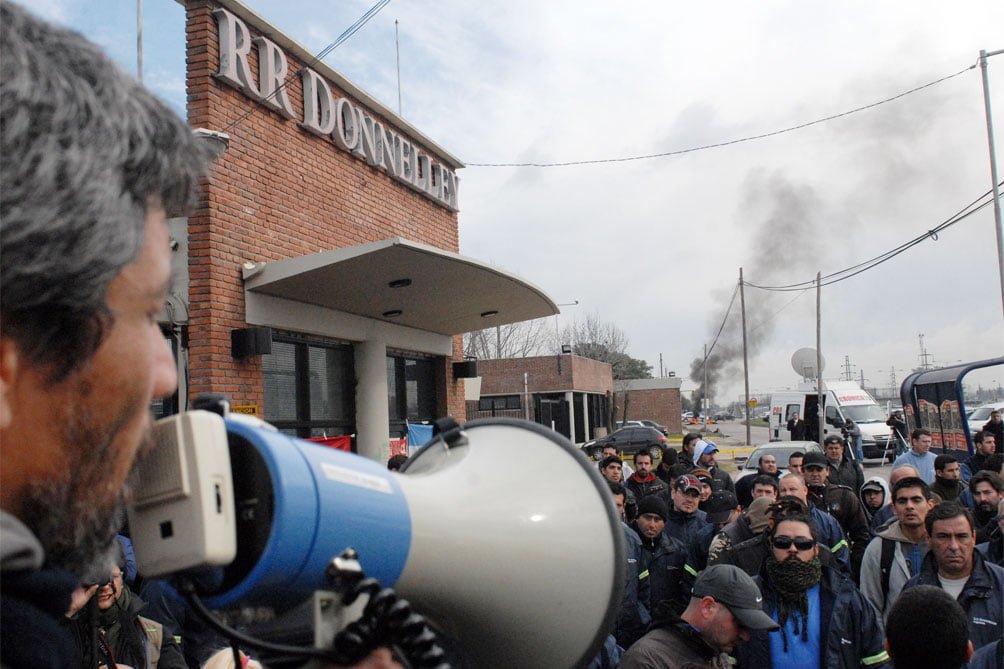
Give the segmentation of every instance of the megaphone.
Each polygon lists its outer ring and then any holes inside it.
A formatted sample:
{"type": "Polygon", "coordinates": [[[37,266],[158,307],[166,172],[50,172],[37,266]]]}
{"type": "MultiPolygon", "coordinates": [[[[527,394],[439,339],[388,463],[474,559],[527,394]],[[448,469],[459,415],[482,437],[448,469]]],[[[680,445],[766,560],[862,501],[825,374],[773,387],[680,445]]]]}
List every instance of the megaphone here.
{"type": "MultiPolygon", "coordinates": [[[[229,418],[225,422],[209,412],[189,412],[165,428],[173,439],[195,420],[216,437],[194,440],[220,448],[220,429],[225,429],[230,471],[197,477],[187,487],[220,511],[214,519],[173,504],[154,503],[143,497],[143,484],[129,514],[139,571],[149,576],[193,566],[192,545],[204,545],[208,563],[226,564],[218,587],[206,597],[206,605],[217,609],[256,606],[290,609],[327,587],[326,567],[347,547],[355,549],[365,573],[404,597],[457,640],[465,660],[473,667],[572,667],[588,664],[612,629],[623,596],[625,555],[621,525],[606,484],[592,464],[563,437],[539,425],[511,419],[485,419],[465,424],[457,439],[435,439],[414,454],[400,474],[371,460],[229,418]],[[224,545],[235,537],[236,550],[224,545]],[[208,527],[189,532],[186,525],[208,527]]],[[[208,447],[185,449],[188,461],[203,459],[219,470],[219,457],[208,447]]]]}

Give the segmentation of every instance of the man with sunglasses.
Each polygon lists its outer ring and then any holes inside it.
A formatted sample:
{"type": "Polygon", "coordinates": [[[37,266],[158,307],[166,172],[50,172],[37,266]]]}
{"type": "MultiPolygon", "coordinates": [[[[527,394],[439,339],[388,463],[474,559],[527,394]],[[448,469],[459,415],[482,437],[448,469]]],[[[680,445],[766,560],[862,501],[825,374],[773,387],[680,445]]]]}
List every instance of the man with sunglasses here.
{"type": "Polygon", "coordinates": [[[753,579],[732,565],[712,565],[703,571],[695,582],[687,609],[678,617],[669,612],[662,612],[646,635],[629,649],[619,665],[620,669],[677,669],[703,667],[725,669],[731,665],[728,655],[738,643],[747,639],[753,630],[764,633],[777,629],[777,624],[761,610],[762,596],[753,579]]]}
{"type": "Polygon", "coordinates": [[[845,574],[821,564],[815,529],[809,515],[795,514],[780,518],[767,535],[771,548],[757,581],[763,593],[763,610],[780,625],[780,633],[769,635],[761,631],[751,631],[749,641],[738,644],[737,655],[740,666],[761,668],[788,667],[867,668],[885,668],[890,666],[888,655],[883,646],[884,636],[878,614],[845,574]]]}

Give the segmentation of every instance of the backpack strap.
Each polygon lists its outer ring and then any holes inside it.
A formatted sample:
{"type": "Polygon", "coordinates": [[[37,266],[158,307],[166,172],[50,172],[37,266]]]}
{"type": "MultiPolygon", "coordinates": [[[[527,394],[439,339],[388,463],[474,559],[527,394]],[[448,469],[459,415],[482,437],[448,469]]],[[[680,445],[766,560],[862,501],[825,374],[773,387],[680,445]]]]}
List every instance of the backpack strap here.
{"type": "Polygon", "coordinates": [[[887,600],[890,586],[890,571],[894,560],[896,548],[896,542],[894,540],[883,537],[881,539],[880,569],[881,577],[881,586],[884,600],[887,600]]]}

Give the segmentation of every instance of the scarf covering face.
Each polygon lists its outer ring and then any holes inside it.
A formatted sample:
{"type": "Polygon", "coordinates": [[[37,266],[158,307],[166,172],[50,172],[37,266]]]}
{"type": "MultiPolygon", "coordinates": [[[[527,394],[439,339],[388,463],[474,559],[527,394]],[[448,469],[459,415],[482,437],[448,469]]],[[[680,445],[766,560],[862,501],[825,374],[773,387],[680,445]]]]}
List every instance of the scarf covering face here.
{"type": "Polygon", "coordinates": [[[771,583],[778,594],[778,619],[781,629],[785,653],[788,649],[788,640],[786,632],[786,623],[790,618],[795,633],[800,634],[804,643],[808,641],[807,621],[808,611],[808,602],[807,591],[821,581],[821,564],[817,556],[807,563],[796,558],[779,561],[771,553],[766,562],[767,573],[771,583]],[[800,630],[799,616],[794,616],[795,612],[799,613],[802,622],[800,630]]]}

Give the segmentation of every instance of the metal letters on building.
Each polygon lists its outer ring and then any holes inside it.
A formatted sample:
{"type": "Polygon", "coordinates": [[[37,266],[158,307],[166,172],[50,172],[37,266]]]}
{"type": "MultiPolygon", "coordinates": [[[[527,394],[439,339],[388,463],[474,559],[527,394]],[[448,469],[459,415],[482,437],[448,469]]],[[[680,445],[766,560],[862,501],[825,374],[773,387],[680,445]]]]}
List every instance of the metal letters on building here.
{"type": "MultiPolygon", "coordinates": [[[[335,98],[328,81],[309,68],[303,68],[301,74],[304,94],[302,128],[319,136],[330,137],[339,148],[353,154],[402,183],[453,211],[458,211],[458,178],[454,172],[422,151],[406,137],[381,123],[347,98],[335,98]]],[[[225,9],[216,7],[213,11],[218,23],[220,65],[216,77],[288,119],[293,119],[295,114],[284,83],[288,76],[288,63],[286,55],[280,47],[265,37],[252,37],[247,25],[239,18],[225,9]],[[252,47],[257,47],[259,77],[254,79],[249,58],[252,47]]]]}

